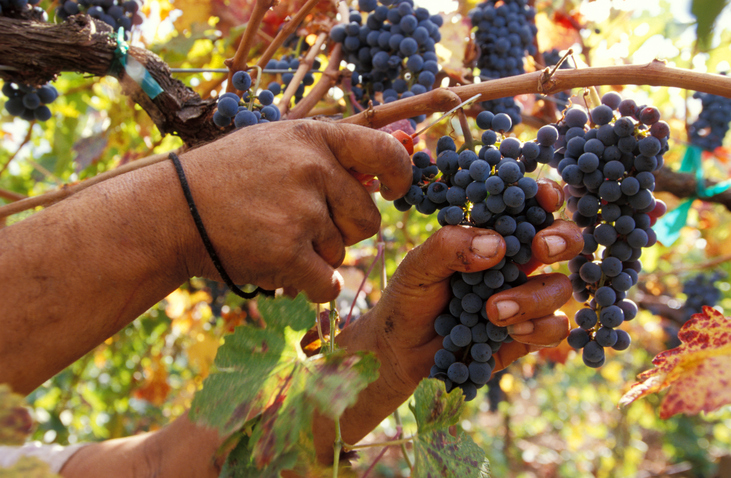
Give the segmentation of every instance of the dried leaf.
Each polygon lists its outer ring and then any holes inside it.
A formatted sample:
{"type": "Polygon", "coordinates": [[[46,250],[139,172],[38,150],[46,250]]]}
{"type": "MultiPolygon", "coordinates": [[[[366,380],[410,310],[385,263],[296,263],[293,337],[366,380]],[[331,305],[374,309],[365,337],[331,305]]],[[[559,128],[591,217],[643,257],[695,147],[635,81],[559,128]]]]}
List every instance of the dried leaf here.
{"type": "Polygon", "coordinates": [[[313,313],[305,298],[301,296],[293,300],[282,298],[272,300],[260,299],[258,303],[259,310],[267,325],[265,329],[248,326],[238,327],[233,334],[226,336],[224,345],[219,348],[214,364],[219,371],[208,376],[204,382],[203,389],[195,395],[191,409],[191,419],[217,428],[223,433],[228,433],[240,427],[251,412],[266,405],[280,380],[274,373],[285,374],[295,364],[291,357],[297,353],[294,346],[312,323],[313,313]],[[288,343],[285,331],[288,327],[296,333],[289,336],[297,342],[288,343]]]}
{"type": "Polygon", "coordinates": [[[22,445],[32,430],[32,420],[28,411],[25,407],[25,402],[22,396],[14,393],[7,384],[0,384],[0,445],[22,445]]]}
{"type": "Polygon", "coordinates": [[[482,449],[474,443],[470,437],[459,429],[455,436],[449,432],[449,427],[458,422],[464,401],[464,395],[458,391],[448,394],[442,381],[434,379],[424,379],[419,385],[414,395],[415,403],[413,410],[416,419],[418,430],[414,445],[415,461],[412,477],[419,478],[449,476],[489,478],[489,464],[482,449]]]}
{"type": "Polygon", "coordinates": [[[666,419],[678,413],[696,414],[702,411],[709,412],[731,402],[731,320],[712,308],[705,306],[702,314],[696,314],[679,330],[678,337],[682,344],[678,347],[658,354],[652,361],[656,368],[643,372],[638,376],[639,382],[633,385],[620,401],[620,405],[627,405],[641,397],[671,387],[661,403],[660,417],[666,419]]]}
{"type": "Polygon", "coordinates": [[[75,158],[76,167],[76,171],[79,172],[92,164],[96,163],[101,157],[107,147],[108,141],[106,134],[99,134],[83,138],[82,138],[73,145],[73,149],[77,154],[75,158]]]}

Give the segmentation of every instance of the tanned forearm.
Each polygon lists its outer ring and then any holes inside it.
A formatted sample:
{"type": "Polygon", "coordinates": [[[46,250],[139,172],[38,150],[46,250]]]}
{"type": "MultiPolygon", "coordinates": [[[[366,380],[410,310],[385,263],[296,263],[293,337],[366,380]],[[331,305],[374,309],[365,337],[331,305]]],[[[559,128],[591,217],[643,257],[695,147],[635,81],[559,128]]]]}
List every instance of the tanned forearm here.
{"type": "Polygon", "coordinates": [[[129,323],[189,278],[181,252],[192,249],[187,242],[197,238],[191,218],[171,162],[163,162],[99,184],[9,227],[0,229],[0,364],[0,383],[9,383],[17,393],[28,393],[129,323]]]}

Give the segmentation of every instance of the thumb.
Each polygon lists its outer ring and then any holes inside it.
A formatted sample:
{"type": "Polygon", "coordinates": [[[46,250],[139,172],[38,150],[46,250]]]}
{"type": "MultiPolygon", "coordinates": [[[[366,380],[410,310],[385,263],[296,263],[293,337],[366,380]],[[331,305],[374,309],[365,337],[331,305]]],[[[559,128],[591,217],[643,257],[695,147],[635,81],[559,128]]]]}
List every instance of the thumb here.
{"type": "MultiPolygon", "coordinates": [[[[465,272],[489,269],[501,261],[505,252],[505,242],[497,232],[491,230],[453,226],[446,226],[430,237],[425,242],[408,253],[391,280],[376,308],[390,339],[404,349],[420,347],[431,342],[436,336],[433,325],[434,318],[443,311],[451,298],[450,278],[456,271],[465,272]]],[[[428,357],[433,357],[433,352],[428,357]]]]}
{"type": "Polygon", "coordinates": [[[454,272],[468,272],[488,269],[501,261],[505,253],[505,242],[500,234],[492,230],[454,226],[445,226],[430,237],[421,245],[409,252],[399,267],[393,278],[392,283],[407,285],[412,287],[423,288],[451,277],[454,272]]]}

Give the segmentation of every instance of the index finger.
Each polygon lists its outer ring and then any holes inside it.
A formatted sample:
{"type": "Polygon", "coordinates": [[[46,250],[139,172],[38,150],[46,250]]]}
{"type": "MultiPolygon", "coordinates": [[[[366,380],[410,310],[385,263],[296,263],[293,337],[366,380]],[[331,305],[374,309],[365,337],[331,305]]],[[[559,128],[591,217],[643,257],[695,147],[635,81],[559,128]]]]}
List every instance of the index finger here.
{"type": "Polygon", "coordinates": [[[412,180],[412,169],[411,160],[405,148],[392,136],[384,132],[361,126],[348,124],[314,123],[322,126],[323,137],[327,145],[340,164],[347,170],[365,175],[377,176],[381,185],[380,191],[385,200],[393,200],[404,196],[411,186],[412,180]]]}

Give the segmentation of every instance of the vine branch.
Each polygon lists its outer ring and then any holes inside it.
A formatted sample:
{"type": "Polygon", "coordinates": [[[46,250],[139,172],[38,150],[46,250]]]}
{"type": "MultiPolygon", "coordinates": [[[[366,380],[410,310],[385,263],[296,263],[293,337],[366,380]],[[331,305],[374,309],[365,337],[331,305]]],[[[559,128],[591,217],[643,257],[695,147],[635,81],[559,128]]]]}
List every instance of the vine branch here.
{"type": "Polygon", "coordinates": [[[298,68],[280,100],[279,105],[280,112],[283,117],[289,109],[292,97],[294,97],[295,93],[306,74],[311,68],[317,55],[321,50],[322,46],[327,39],[328,35],[327,33],[321,33],[318,36],[313,46],[311,47],[306,56],[300,63],[298,68]]]}
{"type": "Polygon", "coordinates": [[[54,80],[59,73],[70,71],[102,77],[113,76],[119,80],[124,94],[141,106],[155,123],[162,134],[177,134],[189,147],[216,139],[223,131],[212,123],[211,118],[216,106],[214,99],[203,99],[194,91],[172,77],[168,65],[155,54],[143,48],[129,47],[128,56],[141,63],[164,90],[153,101],[123,69],[115,74],[110,71],[115,60],[116,40],[111,27],[86,15],[79,14],[62,23],[54,24],[21,19],[14,19],[0,16],[0,63],[14,70],[0,70],[0,78],[7,81],[38,85],[54,80]]]}
{"type": "MultiPolygon", "coordinates": [[[[653,173],[656,179],[656,192],[668,192],[679,198],[689,198],[696,195],[697,182],[694,174],[674,172],[666,168],[661,168],[653,173]]],[[[707,198],[699,198],[704,201],[717,203],[725,206],[727,210],[731,211],[731,188],[717,195],[707,198]]],[[[706,179],[705,182],[706,187],[711,187],[718,183],[715,181],[706,179]]]]}
{"type": "Polygon", "coordinates": [[[25,137],[19,146],[16,150],[10,157],[0,170],[0,176],[3,174],[10,164],[15,158],[23,148],[30,140],[32,136],[33,124],[30,124],[27,133],[25,137]]]}
{"type": "Polygon", "coordinates": [[[430,114],[448,109],[442,109],[441,99],[445,90],[459,96],[459,101],[463,101],[477,94],[482,94],[482,101],[527,94],[549,94],[569,89],[603,85],[641,85],[673,87],[705,92],[731,98],[731,78],[722,75],[697,72],[668,66],[663,62],[657,60],[644,65],[626,65],[555,71],[551,77],[546,79],[543,71],[539,71],[470,85],[435,89],[427,93],[375,107],[339,121],[347,123],[379,128],[399,120],[421,114],[430,114]]]}
{"type": "Polygon", "coordinates": [[[290,21],[286,23],[271,42],[257,63],[257,65],[264,69],[266,64],[271,60],[276,52],[284,42],[296,29],[316,4],[322,0],[308,0],[290,20],[290,21]]]}
{"type": "Polygon", "coordinates": [[[231,92],[236,90],[231,80],[234,73],[240,70],[245,70],[247,66],[248,55],[260,26],[261,22],[268,11],[274,4],[277,0],[257,0],[255,4],[245,30],[233,59],[227,60],[226,64],[229,68],[227,91],[231,92]]]}

